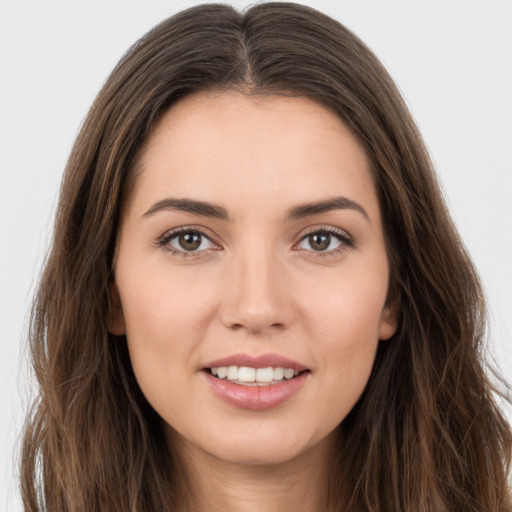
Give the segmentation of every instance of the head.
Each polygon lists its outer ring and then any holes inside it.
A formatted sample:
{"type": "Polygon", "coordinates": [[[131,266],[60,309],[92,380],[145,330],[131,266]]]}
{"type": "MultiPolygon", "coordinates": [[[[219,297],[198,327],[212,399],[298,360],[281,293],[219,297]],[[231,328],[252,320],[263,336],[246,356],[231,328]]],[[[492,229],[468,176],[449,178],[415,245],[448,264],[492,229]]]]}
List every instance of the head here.
{"type": "MultiPolygon", "coordinates": [[[[70,503],[69,511],[87,508],[87,496],[100,493],[102,502],[138,503],[143,498],[158,510],[163,496],[171,500],[162,474],[179,474],[180,461],[162,454],[161,447],[170,441],[159,414],[141,390],[125,336],[129,322],[123,304],[123,289],[117,278],[124,222],[130,215],[158,137],[167,123],[176,126],[191,113],[225,102],[239,102],[244,107],[291,115],[288,105],[302,105],[313,118],[316,111],[343,132],[360,161],[373,197],[382,240],[383,280],[379,322],[367,375],[335,428],[340,460],[333,478],[334,498],[358,506],[392,509],[393,502],[414,508],[420,498],[437,505],[464,483],[483,489],[478,476],[461,469],[460,447],[467,430],[446,425],[446,413],[462,423],[494,411],[478,356],[483,327],[483,306],[477,277],[447,213],[427,152],[399,92],[378,60],[356,36],[337,22],[311,9],[291,4],[260,4],[242,14],[227,6],[211,5],[192,8],[164,21],[135,44],[122,59],[101,90],[84,123],[70,157],[62,187],[54,240],[34,312],[33,334],[36,368],[42,389],[42,406],[31,433],[33,440],[48,438],[48,425],[55,425],[52,442],[41,443],[41,456],[77,458],[87,447],[91,463],[62,468],[46,476],[54,482],[91,482],[86,490],[67,485],[67,491],[46,499],[70,503]],[[120,481],[129,481],[127,496],[110,497],[99,490],[120,481]],[[447,473],[445,490],[433,483],[442,467],[447,473]],[[382,474],[382,466],[392,464],[394,477],[382,474]],[[349,486],[339,484],[343,479],[354,482],[349,486]]],[[[464,459],[479,457],[476,449],[464,459]]]]}

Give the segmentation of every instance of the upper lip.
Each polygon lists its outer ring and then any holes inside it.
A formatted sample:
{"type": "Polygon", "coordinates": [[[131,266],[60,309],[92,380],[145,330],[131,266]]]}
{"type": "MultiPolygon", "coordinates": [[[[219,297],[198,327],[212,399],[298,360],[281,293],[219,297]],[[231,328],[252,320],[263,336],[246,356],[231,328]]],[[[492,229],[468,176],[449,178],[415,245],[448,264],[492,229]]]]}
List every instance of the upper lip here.
{"type": "Polygon", "coordinates": [[[300,372],[308,369],[305,365],[281,355],[270,353],[258,355],[254,355],[243,353],[238,353],[212,361],[204,365],[204,368],[212,368],[232,366],[240,366],[256,368],[277,367],[289,368],[300,372]]]}

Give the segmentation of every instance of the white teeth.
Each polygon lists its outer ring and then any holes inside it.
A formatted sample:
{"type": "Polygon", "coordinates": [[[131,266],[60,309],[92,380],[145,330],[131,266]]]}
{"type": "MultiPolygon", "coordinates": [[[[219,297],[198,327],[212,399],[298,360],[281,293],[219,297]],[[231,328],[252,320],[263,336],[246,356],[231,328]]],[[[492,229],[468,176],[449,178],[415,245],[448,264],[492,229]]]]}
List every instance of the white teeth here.
{"type": "Polygon", "coordinates": [[[300,374],[300,372],[291,368],[275,367],[258,368],[248,367],[229,366],[227,367],[216,367],[210,369],[211,373],[221,379],[225,379],[242,384],[251,385],[263,385],[274,384],[285,379],[290,379],[300,374]]]}
{"type": "Polygon", "coordinates": [[[227,369],[227,379],[230,380],[238,380],[238,367],[236,366],[229,366],[227,369]]]}
{"type": "Polygon", "coordinates": [[[284,376],[286,379],[290,379],[294,377],[295,373],[293,369],[287,369],[289,368],[285,369],[284,370],[284,376]]]}
{"type": "Polygon", "coordinates": [[[274,379],[274,372],[273,368],[269,367],[267,368],[258,368],[256,372],[256,380],[259,382],[272,382],[274,379]]]}
{"type": "Polygon", "coordinates": [[[274,374],[274,379],[277,380],[282,380],[284,377],[284,368],[280,367],[276,367],[278,368],[274,368],[273,372],[274,374]]]}
{"type": "MultiPolygon", "coordinates": [[[[238,380],[244,382],[254,382],[256,379],[256,371],[254,368],[246,367],[240,367],[238,370],[238,380]]],[[[228,377],[229,379],[229,375],[228,373],[228,377]]]]}

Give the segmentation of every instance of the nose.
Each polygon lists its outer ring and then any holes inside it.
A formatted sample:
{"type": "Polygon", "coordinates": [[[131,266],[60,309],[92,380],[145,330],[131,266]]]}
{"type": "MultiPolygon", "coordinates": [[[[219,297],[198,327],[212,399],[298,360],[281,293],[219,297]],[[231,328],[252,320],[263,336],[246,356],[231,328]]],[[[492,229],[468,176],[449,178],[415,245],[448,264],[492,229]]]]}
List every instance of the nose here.
{"type": "Polygon", "coordinates": [[[288,327],[293,320],[294,309],[290,288],[287,284],[287,274],[284,262],[280,261],[272,251],[261,251],[236,255],[230,263],[229,275],[225,283],[220,314],[223,324],[231,330],[244,330],[252,334],[267,334],[271,331],[279,331],[288,327]]]}

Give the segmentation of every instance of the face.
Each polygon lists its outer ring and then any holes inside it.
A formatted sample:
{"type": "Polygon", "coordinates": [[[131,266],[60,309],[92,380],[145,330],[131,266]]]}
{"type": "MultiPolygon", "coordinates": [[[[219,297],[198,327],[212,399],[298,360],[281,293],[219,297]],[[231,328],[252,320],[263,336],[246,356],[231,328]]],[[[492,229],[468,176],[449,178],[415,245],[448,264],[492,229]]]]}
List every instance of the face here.
{"type": "Polygon", "coordinates": [[[396,327],[393,309],[387,302],[389,268],[377,197],[367,158],[355,139],[338,117],[307,98],[254,98],[231,92],[193,95],[172,107],[156,126],[142,153],[140,174],[122,215],[114,262],[115,282],[111,290],[119,305],[111,320],[112,333],[126,334],[133,370],[144,395],[163,420],[168,436],[191,450],[238,464],[280,463],[327,445],[366,387],[379,342],[392,336],[396,327]]]}

